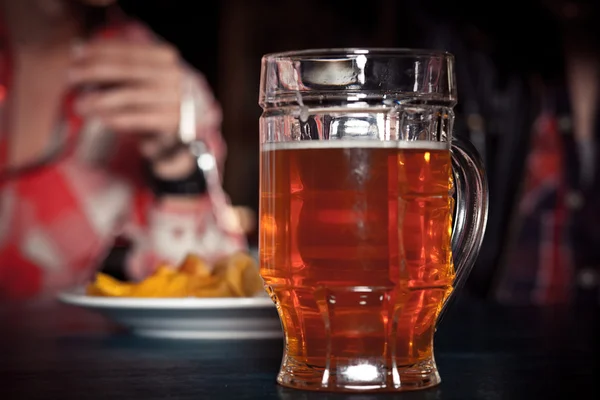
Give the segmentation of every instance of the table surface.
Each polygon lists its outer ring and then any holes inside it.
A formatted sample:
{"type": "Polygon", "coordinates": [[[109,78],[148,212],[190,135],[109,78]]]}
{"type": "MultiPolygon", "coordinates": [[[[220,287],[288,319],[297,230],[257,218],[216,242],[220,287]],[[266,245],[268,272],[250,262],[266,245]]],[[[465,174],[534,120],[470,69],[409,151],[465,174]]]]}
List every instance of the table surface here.
{"type": "Polygon", "coordinates": [[[438,387],[418,392],[394,394],[357,394],[347,395],[305,392],[281,388],[275,382],[283,345],[282,340],[240,341],[199,341],[144,339],[130,335],[95,313],[63,305],[28,306],[24,305],[0,305],[0,399],[237,399],[393,399],[512,399],[599,398],[599,386],[595,380],[600,377],[600,320],[598,308],[520,308],[502,307],[464,298],[451,307],[436,335],[436,357],[443,383],[438,387]]]}

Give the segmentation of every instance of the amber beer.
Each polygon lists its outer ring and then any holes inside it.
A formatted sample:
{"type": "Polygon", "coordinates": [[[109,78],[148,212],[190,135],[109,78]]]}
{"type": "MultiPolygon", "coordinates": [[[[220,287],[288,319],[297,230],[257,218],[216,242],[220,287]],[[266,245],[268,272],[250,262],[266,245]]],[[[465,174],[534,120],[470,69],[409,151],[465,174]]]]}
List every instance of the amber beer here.
{"type": "Polygon", "coordinates": [[[280,383],[291,384],[282,380],[294,375],[308,388],[314,383],[316,388],[335,368],[339,387],[346,385],[340,379],[348,379],[348,383],[363,382],[366,390],[370,381],[381,382],[382,369],[389,375],[382,380],[393,382],[396,369],[427,363],[431,358],[435,322],[444,301],[451,291],[454,274],[451,255],[451,232],[453,201],[451,195],[451,161],[447,143],[425,142],[392,142],[339,140],[264,144],[261,151],[260,256],[262,277],[278,307],[286,335],[287,362],[281,368],[294,374],[280,374],[280,383]]]}

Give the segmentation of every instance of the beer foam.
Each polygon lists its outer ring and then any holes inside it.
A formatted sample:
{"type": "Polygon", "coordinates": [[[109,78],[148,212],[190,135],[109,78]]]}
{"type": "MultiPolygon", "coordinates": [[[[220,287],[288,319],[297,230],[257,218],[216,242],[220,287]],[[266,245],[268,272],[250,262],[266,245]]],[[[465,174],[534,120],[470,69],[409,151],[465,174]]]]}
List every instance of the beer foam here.
{"type": "Polygon", "coordinates": [[[368,140],[306,140],[304,141],[292,141],[272,143],[265,143],[261,144],[261,151],[286,150],[311,149],[369,148],[378,149],[389,149],[393,148],[398,149],[436,150],[449,150],[449,142],[438,142],[421,140],[413,141],[390,141],[368,140]]]}

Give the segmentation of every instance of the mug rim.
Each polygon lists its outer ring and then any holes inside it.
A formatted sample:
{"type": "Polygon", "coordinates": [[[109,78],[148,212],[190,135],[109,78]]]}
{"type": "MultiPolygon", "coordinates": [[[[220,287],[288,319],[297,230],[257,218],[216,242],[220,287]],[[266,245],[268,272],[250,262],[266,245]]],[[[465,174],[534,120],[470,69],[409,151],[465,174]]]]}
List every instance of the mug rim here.
{"type": "Polygon", "coordinates": [[[262,58],[266,61],[275,61],[284,59],[307,60],[314,58],[337,57],[355,57],[361,55],[369,57],[388,57],[395,58],[428,57],[444,57],[453,59],[454,55],[446,50],[434,49],[407,48],[365,47],[359,47],[337,48],[319,48],[294,50],[266,53],[262,58]]]}

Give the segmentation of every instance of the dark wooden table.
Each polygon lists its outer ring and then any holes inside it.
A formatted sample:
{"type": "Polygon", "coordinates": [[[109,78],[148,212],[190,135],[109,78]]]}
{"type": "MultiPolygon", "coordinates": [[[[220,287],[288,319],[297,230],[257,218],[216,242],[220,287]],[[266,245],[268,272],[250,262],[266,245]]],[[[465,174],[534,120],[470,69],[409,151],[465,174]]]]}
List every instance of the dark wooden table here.
{"type": "Polygon", "coordinates": [[[342,395],[309,393],[280,388],[274,383],[283,347],[281,340],[249,341],[220,341],[216,342],[151,340],[130,336],[99,316],[71,307],[55,305],[40,306],[8,305],[0,306],[0,399],[216,399],[355,399],[486,399],[599,399],[600,320],[598,308],[507,308],[464,299],[455,304],[441,325],[436,338],[436,356],[443,381],[440,386],[425,391],[390,395],[342,395]]]}

